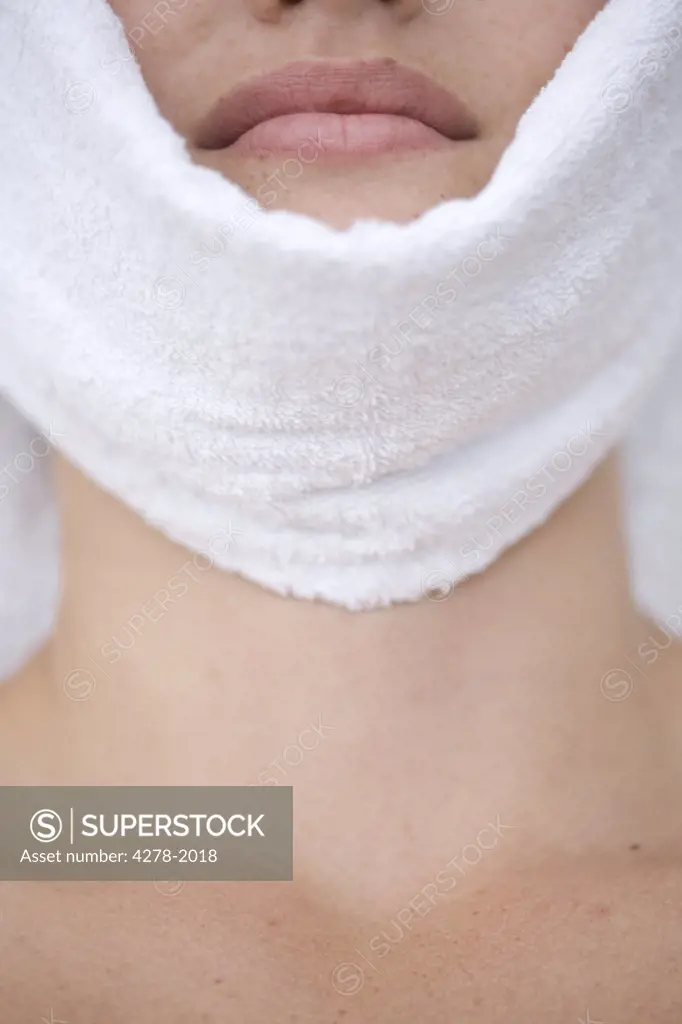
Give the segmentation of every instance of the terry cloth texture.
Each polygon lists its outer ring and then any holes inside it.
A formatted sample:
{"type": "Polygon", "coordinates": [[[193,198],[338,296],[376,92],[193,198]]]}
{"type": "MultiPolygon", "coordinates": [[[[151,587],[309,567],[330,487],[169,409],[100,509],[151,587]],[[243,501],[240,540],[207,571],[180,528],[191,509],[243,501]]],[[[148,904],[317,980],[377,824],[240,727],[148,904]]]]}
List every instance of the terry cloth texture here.
{"type": "MultiPolygon", "coordinates": [[[[41,432],[86,474],[171,538],[270,589],[359,609],[412,600],[480,571],[547,517],[615,446],[632,434],[628,455],[634,590],[644,607],[660,618],[682,602],[680,364],[682,332],[682,0],[609,0],[526,112],[490,183],[475,198],[446,201],[406,225],[364,220],[341,232],[303,215],[269,209],[216,172],[193,164],[182,139],[159,113],[130,50],[123,28],[104,0],[70,0],[68,16],[51,0],[3,0],[0,16],[0,115],[5,153],[0,201],[0,390],[9,404],[0,418],[4,454],[0,482],[0,673],[14,670],[49,630],[57,600],[57,528],[41,432]]],[[[301,159],[315,160],[317,140],[301,159]]]]}

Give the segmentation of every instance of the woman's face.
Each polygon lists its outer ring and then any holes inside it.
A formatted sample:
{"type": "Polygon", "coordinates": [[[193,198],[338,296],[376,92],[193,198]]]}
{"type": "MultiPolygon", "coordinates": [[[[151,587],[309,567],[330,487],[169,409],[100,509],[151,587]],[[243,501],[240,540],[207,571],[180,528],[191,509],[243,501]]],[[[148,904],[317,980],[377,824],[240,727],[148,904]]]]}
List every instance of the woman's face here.
{"type": "Polygon", "coordinates": [[[444,199],[475,195],[488,181],[522,114],[606,0],[155,0],[109,0],[126,29],[130,45],[162,113],[187,140],[195,162],[217,169],[252,194],[265,207],[293,209],[342,227],[362,216],[407,221],[444,199]]]}

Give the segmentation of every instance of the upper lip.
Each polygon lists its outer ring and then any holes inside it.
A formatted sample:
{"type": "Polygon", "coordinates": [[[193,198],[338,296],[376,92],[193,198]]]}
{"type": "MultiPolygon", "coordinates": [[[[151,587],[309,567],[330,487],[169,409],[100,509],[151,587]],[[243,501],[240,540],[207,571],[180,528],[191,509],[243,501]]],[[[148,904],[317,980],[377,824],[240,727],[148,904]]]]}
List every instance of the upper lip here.
{"type": "Polygon", "coordinates": [[[238,86],[217,101],[198,132],[199,148],[213,150],[228,147],[254,126],[275,117],[302,112],[325,112],[341,114],[390,114],[404,116],[421,122],[452,140],[473,138],[478,131],[474,115],[457,96],[422,73],[406,67],[391,59],[360,61],[303,61],[290,63],[273,72],[255,77],[238,86]]]}

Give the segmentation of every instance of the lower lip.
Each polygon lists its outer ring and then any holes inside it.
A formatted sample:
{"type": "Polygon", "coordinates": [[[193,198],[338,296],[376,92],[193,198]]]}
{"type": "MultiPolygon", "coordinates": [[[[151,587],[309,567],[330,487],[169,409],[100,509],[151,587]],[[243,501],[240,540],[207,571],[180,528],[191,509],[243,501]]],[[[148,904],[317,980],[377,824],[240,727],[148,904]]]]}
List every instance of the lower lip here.
{"type": "Polygon", "coordinates": [[[414,150],[432,150],[452,146],[452,141],[423,123],[404,116],[384,114],[343,114],[316,112],[304,112],[277,117],[254,126],[229,147],[232,152],[247,155],[295,154],[305,163],[313,163],[320,155],[369,155],[414,150]]]}

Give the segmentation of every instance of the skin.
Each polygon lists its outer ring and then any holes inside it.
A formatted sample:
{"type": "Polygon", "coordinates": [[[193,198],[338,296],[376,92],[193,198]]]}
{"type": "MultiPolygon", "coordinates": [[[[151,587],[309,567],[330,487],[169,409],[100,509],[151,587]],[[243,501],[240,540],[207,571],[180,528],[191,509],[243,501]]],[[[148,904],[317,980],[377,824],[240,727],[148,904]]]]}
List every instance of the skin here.
{"type": "MultiPolygon", "coordinates": [[[[286,885],[190,883],[172,899],[149,884],[0,884],[3,944],[0,972],[5,1007],[16,1024],[63,1019],[67,1024],[281,1022],[304,1024],[520,1023],[527,1020],[679,1024],[682,1008],[678,975],[682,941],[679,924],[682,772],[682,656],[631,604],[620,518],[618,471],[615,455],[548,522],[447,598],[358,614],[318,603],[283,599],[239,578],[210,569],[192,581],[182,599],[159,606],[157,596],[191,557],[58,458],[55,464],[63,524],[63,596],[56,630],[43,652],[0,692],[0,782],[7,784],[166,785],[273,783],[296,786],[296,881],[286,885]],[[285,754],[313,724],[322,725],[319,743],[293,765],[285,754]],[[434,896],[433,881],[454,856],[457,888],[434,896]],[[153,611],[127,650],[130,620],[143,606],[153,611]],[[472,844],[486,851],[470,865],[463,850],[472,844]],[[488,822],[503,825],[494,846],[488,822]]],[[[481,121],[481,138],[454,152],[342,161],[322,158],[281,197],[281,204],[341,225],[361,215],[408,219],[445,197],[472,194],[488,180],[524,109],[601,5],[593,0],[470,0],[436,16],[415,0],[312,0],[287,8],[266,0],[194,0],[137,51],[144,76],[162,111],[191,142],[197,126],[218,97],[245,78],[298,58],[390,56],[427,72],[463,97],[481,121]]],[[[255,195],[273,161],[191,149],[195,159],[230,175],[255,195]]],[[[114,0],[130,33],[150,10],[147,0],[114,0]]]]}

